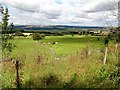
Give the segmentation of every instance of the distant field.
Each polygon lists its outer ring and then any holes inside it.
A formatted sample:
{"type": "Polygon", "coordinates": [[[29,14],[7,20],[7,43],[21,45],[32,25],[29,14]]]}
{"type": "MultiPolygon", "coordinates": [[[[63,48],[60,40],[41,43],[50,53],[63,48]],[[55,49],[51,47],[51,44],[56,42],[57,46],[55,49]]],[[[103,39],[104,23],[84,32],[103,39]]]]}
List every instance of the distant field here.
{"type": "Polygon", "coordinates": [[[94,37],[88,36],[81,36],[75,35],[73,38],[71,35],[68,35],[64,36],[49,36],[45,37],[45,39],[39,41],[39,42],[44,43],[46,43],[44,44],[52,48],[53,48],[53,49],[57,55],[59,57],[68,55],[76,52],[88,46],[96,48],[100,48],[100,47],[104,46],[103,39],[104,38],[95,36],[94,37]],[[52,45],[53,42],[57,42],[57,44],[52,45]],[[100,41],[98,41],[98,38],[100,38],[100,41]],[[51,43],[50,45],[47,43],[51,43]]]}
{"type": "MultiPolygon", "coordinates": [[[[39,51],[44,54],[49,56],[54,57],[54,56],[50,49],[54,50],[53,51],[56,55],[56,57],[61,58],[61,57],[65,57],[71,54],[74,54],[78,52],[84,48],[88,47],[96,49],[100,49],[100,48],[104,47],[103,38],[104,37],[94,36],[81,36],[77,35],[73,36],[69,35],[64,35],[66,36],[46,36],[45,39],[44,39],[37,41],[33,41],[31,37],[24,38],[22,37],[18,38],[20,37],[15,38],[11,41],[17,46],[14,50],[12,54],[13,57],[14,55],[14,57],[19,55],[23,53],[23,52],[28,54],[29,55],[33,54],[38,51],[39,51]],[[51,44],[55,42],[56,42],[58,43],[55,44],[51,44]],[[100,39],[98,42],[98,38],[100,39]]],[[[48,57],[46,58],[51,58],[49,57],[48,57]]]]}
{"type": "Polygon", "coordinates": [[[14,57],[19,55],[23,53],[23,52],[26,53],[32,54],[37,50],[41,50],[39,51],[44,53],[47,52],[51,53],[50,48],[53,49],[54,53],[55,51],[56,56],[60,58],[60,57],[64,57],[68,55],[73,54],[77,52],[86,47],[88,47],[99,48],[104,47],[103,38],[104,37],[94,36],[85,36],[75,35],[74,37],[71,35],[67,35],[63,36],[46,36],[45,39],[39,40],[39,42],[33,41],[31,37],[23,38],[25,37],[15,37],[14,40],[11,41],[17,46],[14,50],[12,54],[13,57],[14,55],[14,57]],[[55,42],[56,42],[58,43],[56,44],[51,44],[55,42]],[[98,41],[98,38],[100,38],[100,41],[98,41]],[[43,42],[44,44],[42,47],[43,42]],[[45,46],[47,47],[44,47],[45,46]]]}

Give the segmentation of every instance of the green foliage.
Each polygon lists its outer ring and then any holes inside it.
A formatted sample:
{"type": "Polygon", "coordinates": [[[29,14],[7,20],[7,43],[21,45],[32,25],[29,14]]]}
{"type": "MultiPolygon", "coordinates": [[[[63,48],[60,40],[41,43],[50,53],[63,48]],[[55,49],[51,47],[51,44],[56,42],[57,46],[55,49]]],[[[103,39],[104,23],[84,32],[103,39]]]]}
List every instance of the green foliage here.
{"type": "Polygon", "coordinates": [[[114,82],[116,88],[117,87],[118,88],[119,87],[120,88],[119,84],[120,86],[120,67],[117,67],[109,73],[109,79],[114,82]]]}
{"type": "Polygon", "coordinates": [[[8,20],[9,15],[8,12],[8,8],[5,8],[5,11],[3,12],[2,23],[2,29],[3,31],[7,31],[8,26],[8,22],[9,18],[8,20]]]}
{"type": "Polygon", "coordinates": [[[104,80],[108,75],[107,70],[106,72],[106,68],[107,67],[103,66],[102,67],[100,70],[100,80],[104,80]]]}
{"type": "Polygon", "coordinates": [[[76,83],[77,77],[77,73],[74,73],[72,76],[72,77],[69,82],[65,83],[63,87],[64,89],[67,88],[74,88],[72,86],[76,83]]]}
{"type": "Polygon", "coordinates": [[[120,43],[120,31],[116,32],[115,38],[117,43],[120,43]]]}
{"type": "Polygon", "coordinates": [[[94,82],[96,86],[96,87],[101,88],[101,87],[104,88],[119,88],[120,86],[119,87],[120,82],[119,84],[120,78],[120,74],[117,72],[119,72],[116,66],[113,67],[114,66],[110,65],[112,67],[110,68],[108,70],[108,66],[106,65],[102,65],[99,71],[99,77],[96,77],[94,82]]]}
{"type": "Polygon", "coordinates": [[[108,46],[109,41],[109,37],[105,37],[104,40],[104,45],[107,46],[108,46]]]}
{"type": "Polygon", "coordinates": [[[5,37],[3,43],[2,41],[2,46],[3,56],[8,57],[12,51],[15,46],[15,45],[9,42],[8,42],[6,38],[5,37]]]}
{"type": "Polygon", "coordinates": [[[14,31],[14,26],[13,21],[11,24],[10,22],[9,28],[11,32],[14,31]]]}
{"type": "Polygon", "coordinates": [[[6,33],[8,29],[8,22],[9,18],[8,20],[9,15],[8,12],[8,8],[5,8],[5,11],[1,14],[3,14],[2,17],[3,15],[2,21],[1,25],[2,23],[1,27],[2,25],[2,32],[4,32],[2,35],[2,49],[3,55],[7,56],[11,53],[14,46],[14,45],[7,40],[12,39],[14,38],[10,36],[9,33],[6,33]],[[7,52],[7,53],[4,52],[8,51],[7,52]]]}
{"type": "Polygon", "coordinates": [[[120,27],[115,28],[111,29],[111,33],[110,31],[109,36],[111,40],[115,40],[115,42],[120,43],[120,27]]]}
{"type": "Polygon", "coordinates": [[[24,36],[22,32],[20,31],[16,31],[15,34],[15,36],[24,36]]]}
{"type": "Polygon", "coordinates": [[[46,37],[45,36],[44,34],[35,33],[34,32],[32,36],[33,40],[40,40],[46,37]]]}

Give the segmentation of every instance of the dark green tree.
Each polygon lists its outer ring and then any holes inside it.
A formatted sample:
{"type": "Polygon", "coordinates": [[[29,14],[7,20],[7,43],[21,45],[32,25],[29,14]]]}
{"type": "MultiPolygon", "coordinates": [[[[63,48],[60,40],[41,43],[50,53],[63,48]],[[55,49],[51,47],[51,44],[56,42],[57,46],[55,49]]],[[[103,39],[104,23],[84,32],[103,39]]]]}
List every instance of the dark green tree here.
{"type": "Polygon", "coordinates": [[[8,19],[9,21],[8,17],[9,19],[8,8],[4,8],[6,9],[2,12],[2,20],[1,24],[2,30],[2,50],[4,57],[8,57],[8,54],[9,56],[12,51],[14,46],[15,45],[9,42],[10,37],[11,37],[9,33],[7,33],[8,29],[8,19]]]}
{"type": "Polygon", "coordinates": [[[9,21],[8,17],[9,19],[8,8],[5,8],[4,13],[3,11],[2,23],[2,31],[6,32],[8,27],[8,19],[9,21]]]}
{"type": "Polygon", "coordinates": [[[32,36],[33,40],[40,40],[46,37],[45,36],[44,34],[34,33],[32,36]]]}
{"type": "Polygon", "coordinates": [[[13,22],[12,23],[11,22],[9,26],[10,32],[14,31],[14,26],[13,22]]]}
{"type": "Polygon", "coordinates": [[[119,44],[120,42],[120,27],[117,27],[115,31],[115,38],[117,43],[119,44]]]}
{"type": "Polygon", "coordinates": [[[15,36],[24,36],[22,32],[20,31],[16,31],[15,34],[15,36]]]}

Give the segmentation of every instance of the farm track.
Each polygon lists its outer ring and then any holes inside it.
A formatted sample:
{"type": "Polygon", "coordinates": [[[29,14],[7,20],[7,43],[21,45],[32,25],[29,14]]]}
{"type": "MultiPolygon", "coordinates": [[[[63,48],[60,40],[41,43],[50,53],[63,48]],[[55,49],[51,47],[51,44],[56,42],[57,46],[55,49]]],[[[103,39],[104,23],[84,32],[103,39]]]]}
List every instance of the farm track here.
{"type": "MultiPolygon", "coordinates": [[[[54,48],[50,48],[48,47],[56,60],[57,56],[54,50],[52,49],[54,48]]],[[[47,47],[47,46],[46,45],[46,47],[47,47]]]]}
{"type": "Polygon", "coordinates": [[[38,43],[45,48],[49,49],[55,59],[57,59],[57,56],[54,50],[52,49],[54,48],[50,48],[46,45],[42,45],[44,44],[38,43]]]}

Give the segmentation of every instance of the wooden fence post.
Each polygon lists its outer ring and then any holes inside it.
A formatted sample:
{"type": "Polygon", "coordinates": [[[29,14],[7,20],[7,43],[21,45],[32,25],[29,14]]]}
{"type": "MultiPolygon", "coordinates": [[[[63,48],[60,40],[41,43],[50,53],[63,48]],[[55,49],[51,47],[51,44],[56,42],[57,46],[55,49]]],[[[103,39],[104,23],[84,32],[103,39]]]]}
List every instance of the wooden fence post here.
{"type": "Polygon", "coordinates": [[[19,68],[19,61],[16,61],[16,80],[17,88],[20,88],[19,81],[19,70],[18,72],[19,68]]]}

